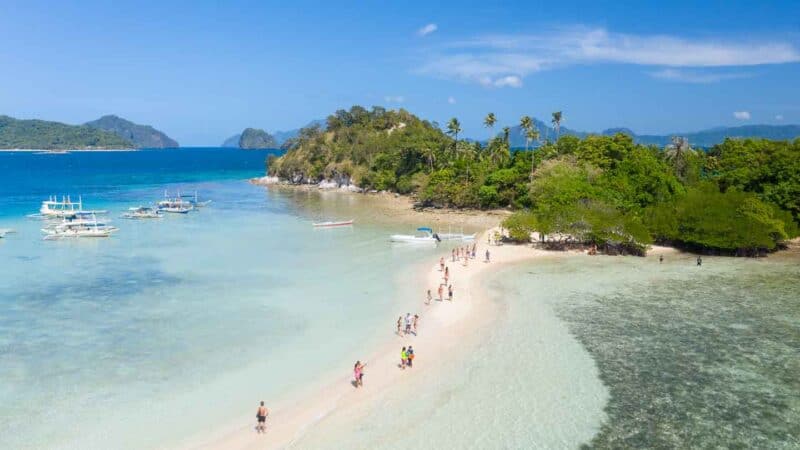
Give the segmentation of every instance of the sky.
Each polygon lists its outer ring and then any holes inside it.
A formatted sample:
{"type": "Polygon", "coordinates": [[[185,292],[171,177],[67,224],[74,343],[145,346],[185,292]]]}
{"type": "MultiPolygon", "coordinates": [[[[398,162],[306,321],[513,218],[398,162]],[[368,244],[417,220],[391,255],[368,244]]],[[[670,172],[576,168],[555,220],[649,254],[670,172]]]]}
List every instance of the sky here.
{"type": "Polygon", "coordinates": [[[548,121],[553,111],[563,111],[563,126],[588,132],[623,126],[640,133],[671,133],[720,126],[800,123],[800,1],[704,1],[636,2],[632,1],[510,2],[331,2],[211,1],[167,2],[0,0],[0,114],[77,124],[111,113],[160,129],[186,146],[214,146],[248,126],[271,131],[293,129],[352,105],[402,107],[426,119],[442,122],[458,117],[467,137],[484,138],[490,134],[481,124],[486,113],[494,111],[500,125],[515,125],[523,114],[548,121]]]}

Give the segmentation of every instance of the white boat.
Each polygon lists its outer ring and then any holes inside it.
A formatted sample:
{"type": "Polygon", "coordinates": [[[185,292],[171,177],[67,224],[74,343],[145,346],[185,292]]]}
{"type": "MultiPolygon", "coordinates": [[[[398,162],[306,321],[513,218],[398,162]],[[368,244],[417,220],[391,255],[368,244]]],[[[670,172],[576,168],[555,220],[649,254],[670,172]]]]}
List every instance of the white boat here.
{"type": "Polygon", "coordinates": [[[335,227],[352,226],[355,221],[351,219],[346,221],[328,221],[316,223],[313,223],[313,227],[318,228],[330,228],[335,227]]]}
{"type": "Polygon", "coordinates": [[[422,227],[417,229],[417,233],[413,235],[394,235],[390,236],[390,241],[400,243],[437,244],[440,240],[439,236],[433,232],[432,228],[422,227]]]}
{"type": "Polygon", "coordinates": [[[157,219],[162,217],[161,213],[158,209],[147,207],[138,206],[129,208],[128,212],[124,213],[121,217],[128,219],[157,219]]]}
{"type": "Polygon", "coordinates": [[[164,191],[164,200],[157,202],[157,209],[162,212],[178,214],[185,214],[191,211],[195,210],[195,205],[192,201],[186,200],[179,194],[175,197],[169,197],[167,191],[164,191]]]}
{"type": "Polygon", "coordinates": [[[98,221],[95,213],[79,213],[66,218],[60,223],[54,226],[42,229],[46,240],[65,238],[108,237],[118,229],[105,223],[98,221]]]}
{"type": "Polygon", "coordinates": [[[47,201],[43,201],[39,211],[39,216],[47,218],[63,218],[74,214],[83,212],[97,214],[106,214],[105,210],[84,211],[81,196],[77,202],[73,202],[69,196],[62,196],[61,201],[55,196],[50,196],[47,201]]]}
{"type": "Polygon", "coordinates": [[[16,232],[12,229],[0,229],[0,238],[4,238],[7,234],[15,233],[16,232]]]}

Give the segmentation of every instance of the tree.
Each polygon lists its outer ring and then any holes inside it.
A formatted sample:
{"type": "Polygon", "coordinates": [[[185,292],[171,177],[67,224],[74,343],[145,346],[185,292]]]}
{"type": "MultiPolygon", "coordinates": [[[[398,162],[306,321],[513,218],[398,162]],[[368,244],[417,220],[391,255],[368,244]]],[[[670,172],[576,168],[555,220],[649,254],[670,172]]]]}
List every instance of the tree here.
{"type": "Polygon", "coordinates": [[[457,149],[458,138],[458,134],[462,131],[460,123],[457,118],[453,117],[455,118],[451,118],[447,125],[447,134],[453,136],[455,141],[454,144],[454,149],[458,150],[457,149]]]}
{"type": "Polygon", "coordinates": [[[532,130],[533,126],[533,121],[530,116],[525,115],[520,120],[520,125],[522,133],[526,135],[526,151],[528,150],[528,146],[529,142],[527,138],[527,133],[532,130]]]}
{"type": "MultiPolygon", "coordinates": [[[[539,132],[537,128],[527,129],[526,136],[526,150],[529,142],[535,140],[539,140],[539,132]]],[[[535,163],[534,159],[533,150],[531,152],[531,172],[530,176],[532,182],[533,178],[535,167],[535,163]]]]}
{"type": "Polygon", "coordinates": [[[484,125],[491,130],[494,126],[496,122],[496,119],[495,114],[490,112],[491,113],[488,113],[484,120],[484,125]]]}
{"type": "Polygon", "coordinates": [[[676,136],[671,137],[671,143],[666,147],[664,155],[667,161],[670,162],[674,169],[676,174],[679,178],[684,179],[686,174],[687,162],[687,158],[692,151],[687,138],[676,136]]]}
{"type": "Polygon", "coordinates": [[[552,124],[554,128],[556,135],[556,141],[558,140],[560,129],[560,125],[563,118],[562,113],[561,111],[557,111],[552,113],[552,124]]]}
{"type": "Polygon", "coordinates": [[[510,127],[507,126],[503,128],[504,142],[506,146],[510,149],[510,127]]]}

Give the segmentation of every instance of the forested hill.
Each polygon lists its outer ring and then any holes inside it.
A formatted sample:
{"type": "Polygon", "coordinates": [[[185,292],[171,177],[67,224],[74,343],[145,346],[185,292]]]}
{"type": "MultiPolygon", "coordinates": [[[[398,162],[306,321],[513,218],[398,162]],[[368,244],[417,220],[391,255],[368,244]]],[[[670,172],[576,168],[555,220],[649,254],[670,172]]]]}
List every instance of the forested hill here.
{"type": "Polygon", "coordinates": [[[94,128],[110,132],[132,143],[137,148],[175,148],[179,147],[178,142],[172,139],[164,133],[148,125],[139,125],[127,120],[114,115],[106,115],[94,121],[88,122],[84,125],[94,128]]]}
{"type": "MultiPolygon", "coordinates": [[[[651,242],[662,242],[712,252],[756,254],[778,248],[797,235],[800,216],[800,140],[728,139],[702,152],[692,148],[690,141],[678,139],[666,147],[640,145],[628,134],[577,136],[563,135],[555,142],[547,142],[532,151],[510,151],[511,143],[504,133],[486,144],[463,141],[459,120],[452,118],[443,129],[404,110],[392,111],[377,107],[369,110],[356,105],[349,110],[339,110],[327,118],[326,129],[316,126],[303,129],[290,143],[285,156],[268,159],[268,173],[293,183],[315,183],[324,179],[354,184],[366,190],[384,190],[414,195],[422,205],[462,208],[511,208],[518,211],[505,223],[515,239],[528,240],[533,230],[581,244],[594,243],[606,250],[642,253],[651,242]]],[[[492,128],[498,122],[492,113],[483,120],[492,128]]]]}
{"type": "Polygon", "coordinates": [[[41,149],[45,150],[56,149],[129,149],[135,147],[132,142],[113,133],[84,125],[70,125],[57,122],[38,120],[21,120],[6,116],[0,116],[0,149],[41,149]]]}
{"type": "MultiPolygon", "coordinates": [[[[653,135],[639,134],[628,128],[610,128],[597,133],[578,131],[564,126],[560,126],[559,136],[569,135],[584,138],[592,134],[611,136],[618,133],[623,133],[632,137],[636,143],[664,146],[670,144],[672,137],[677,136],[686,137],[692,145],[702,147],[709,147],[722,142],[727,138],[762,138],[774,140],[791,140],[800,137],[800,125],[745,125],[734,127],[719,127],[693,132],[679,132],[663,135],[653,135]]],[[[539,134],[539,141],[532,141],[528,144],[535,147],[547,140],[555,140],[556,132],[554,128],[542,121],[534,119],[533,121],[539,134]]],[[[510,138],[512,148],[522,148],[526,146],[525,134],[520,126],[510,127],[510,138]]]]}

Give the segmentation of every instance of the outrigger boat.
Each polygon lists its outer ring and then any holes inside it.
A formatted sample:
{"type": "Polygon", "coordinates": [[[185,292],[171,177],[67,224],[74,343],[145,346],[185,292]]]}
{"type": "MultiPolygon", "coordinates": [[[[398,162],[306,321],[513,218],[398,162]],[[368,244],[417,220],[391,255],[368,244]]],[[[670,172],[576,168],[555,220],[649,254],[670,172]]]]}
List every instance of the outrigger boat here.
{"type": "Polygon", "coordinates": [[[94,213],[90,213],[82,212],[65,218],[61,223],[52,227],[41,229],[45,235],[44,240],[50,240],[64,238],[95,237],[108,237],[118,229],[105,223],[98,221],[94,213]]]}
{"type": "MultiPolygon", "coordinates": [[[[193,195],[179,195],[179,198],[184,199],[188,199],[188,202],[195,208],[201,208],[207,206],[213,202],[210,200],[202,201],[202,202],[198,200],[198,195],[196,190],[193,195]]],[[[166,192],[165,195],[166,198],[166,192]]]]}
{"type": "Polygon", "coordinates": [[[104,210],[84,211],[83,208],[82,200],[81,196],[77,202],[73,202],[69,196],[62,196],[60,202],[56,196],[50,196],[47,201],[43,201],[39,211],[39,216],[47,218],[63,218],[78,213],[104,214],[108,212],[104,210]]]}
{"type": "Polygon", "coordinates": [[[313,223],[313,227],[318,228],[330,228],[335,227],[352,226],[355,221],[351,219],[346,221],[330,221],[315,223],[313,223]]]}
{"type": "Polygon", "coordinates": [[[400,243],[436,244],[441,241],[438,235],[434,233],[432,229],[427,227],[421,227],[416,229],[417,233],[414,235],[394,235],[390,236],[390,241],[400,243]]]}
{"type": "Polygon", "coordinates": [[[138,206],[140,207],[133,207],[129,208],[128,212],[124,213],[121,217],[128,219],[157,219],[163,217],[160,211],[157,209],[146,207],[138,206]]]}

